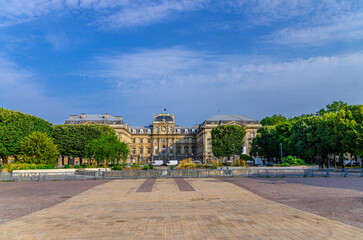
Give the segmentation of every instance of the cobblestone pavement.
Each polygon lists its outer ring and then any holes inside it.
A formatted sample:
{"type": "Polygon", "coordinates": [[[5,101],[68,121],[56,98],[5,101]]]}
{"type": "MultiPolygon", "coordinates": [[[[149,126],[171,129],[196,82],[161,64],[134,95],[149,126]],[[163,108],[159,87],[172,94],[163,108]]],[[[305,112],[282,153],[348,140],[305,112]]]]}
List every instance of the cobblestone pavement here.
{"type": "Polygon", "coordinates": [[[221,180],[233,183],[262,197],[288,205],[292,207],[334,220],[358,227],[363,229],[363,178],[332,178],[334,177],[326,178],[318,177],[316,178],[228,178],[219,179],[221,180]]]}
{"type": "Polygon", "coordinates": [[[0,224],[7,222],[51,206],[64,201],[76,195],[100,184],[107,182],[108,180],[74,180],[70,181],[49,181],[35,182],[31,181],[27,182],[0,182],[0,224]]]}
{"type": "Polygon", "coordinates": [[[95,187],[61,203],[4,224],[0,225],[0,239],[166,239],[311,239],[362,239],[363,230],[358,228],[309,213],[266,199],[228,182],[222,182],[215,179],[191,179],[185,180],[191,185],[195,191],[181,191],[174,179],[157,179],[150,192],[136,192],[146,180],[116,180],[95,187]]]}

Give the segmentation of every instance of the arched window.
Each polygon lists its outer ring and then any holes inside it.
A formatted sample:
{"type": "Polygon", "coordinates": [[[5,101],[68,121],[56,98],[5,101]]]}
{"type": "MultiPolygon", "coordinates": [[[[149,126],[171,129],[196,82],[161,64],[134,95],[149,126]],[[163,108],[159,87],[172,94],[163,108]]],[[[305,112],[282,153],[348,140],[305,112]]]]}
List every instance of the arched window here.
{"type": "Polygon", "coordinates": [[[185,128],[184,133],[188,133],[188,129],[186,129],[185,128]]]}
{"type": "Polygon", "coordinates": [[[177,129],[177,133],[180,134],[181,132],[181,130],[179,129],[177,129]]]}
{"type": "Polygon", "coordinates": [[[143,129],[140,129],[139,132],[141,135],[143,133],[143,129]]]}
{"type": "Polygon", "coordinates": [[[132,129],[132,133],[135,134],[136,134],[136,129],[132,129]]]}

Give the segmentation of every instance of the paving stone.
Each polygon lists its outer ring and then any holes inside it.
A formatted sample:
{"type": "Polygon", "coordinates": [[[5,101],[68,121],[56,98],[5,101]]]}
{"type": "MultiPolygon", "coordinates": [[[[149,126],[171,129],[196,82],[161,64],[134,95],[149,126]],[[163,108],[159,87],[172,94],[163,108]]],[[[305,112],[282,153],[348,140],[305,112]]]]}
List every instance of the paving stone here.
{"type": "Polygon", "coordinates": [[[0,225],[0,239],[137,239],[270,239],[350,239],[362,239],[363,233],[362,229],[351,226],[309,213],[266,199],[233,184],[212,179],[202,179],[184,180],[196,191],[180,191],[178,185],[174,179],[156,179],[153,185],[152,191],[137,192],[146,180],[117,180],[100,185],[56,205],[0,225]]]}

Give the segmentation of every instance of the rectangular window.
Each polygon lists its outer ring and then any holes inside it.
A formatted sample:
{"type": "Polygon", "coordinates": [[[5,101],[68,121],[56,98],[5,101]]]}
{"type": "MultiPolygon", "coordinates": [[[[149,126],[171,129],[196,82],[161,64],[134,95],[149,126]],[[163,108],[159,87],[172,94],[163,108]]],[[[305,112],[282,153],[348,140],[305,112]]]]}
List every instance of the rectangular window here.
{"type": "Polygon", "coordinates": [[[177,148],[177,154],[180,154],[181,153],[181,149],[179,148],[177,148]]]}
{"type": "Polygon", "coordinates": [[[149,148],[148,147],[147,153],[150,154],[151,153],[151,149],[149,148]]]}
{"type": "Polygon", "coordinates": [[[196,148],[192,148],[192,154],[195,155],[196,155],[196,148]]]}
{"type": "Polygon", "coordinates": [[[180,143],[181,141],[181,139],[178,139],[177,142],[180,143]]]}
{"type": "Polygon", "coordinates": [[[159,143],[158,142],[158,139],[155,139],[155,144],[159,143]]]}
{"type": "Polygon", "coordinates": [[[185,139],[185,143],[188,143],[188,139],[186,137],[185,139]]]}
{"type": "Polygon", "coordinates": [[[140,139],[140,143],[143,143],[143,139],[140,139]]]}
{"type": "Polygon", "coordinates": [[[137,142],[135,141],[137,140],[133,139],[133,143],[137,142]]]}
{"type": "Polygon", "coordinates": [[[132,150],[133,155],[134,154],[136,154],[136,149],[134,147],[132,150]]]}
{"type": "Polygon", "coordinates": [[[143,153],[143,148],[140,148],[140,155],[144,154],[143,153]]]}
{"type": "Polygon", "coordinates": [[[186,146],[184,149],[185,154],[189,154],[189,150],[186,146]]]}
{"type": "Polygon", "coordinates": [[[174,143],[173,142],[173,139],[170,139],[170,144],[174,143]]]}
{"type": "Polygon", "coordinates": [[[151,139],[148,139],[148,143],[151,143],[151,139]]]}

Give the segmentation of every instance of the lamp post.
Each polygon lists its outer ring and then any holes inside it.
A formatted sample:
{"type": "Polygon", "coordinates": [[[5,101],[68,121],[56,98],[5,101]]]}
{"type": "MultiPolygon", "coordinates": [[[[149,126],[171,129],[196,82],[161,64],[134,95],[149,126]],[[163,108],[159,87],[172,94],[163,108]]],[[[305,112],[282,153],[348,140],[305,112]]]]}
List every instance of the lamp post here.
{"type": "Polygon", "coordinates": [[[233,162],[235,165],[235,151],[234,153],[235,149],[235,144],[234,143],[232,144],[233,148],[233,162]]]}
{"type": "Polygon", "coordinates": [[[280,144],[281,158],[281,163],[282,161],[283,156],[282,145],[282,141],[280,144]]]}

